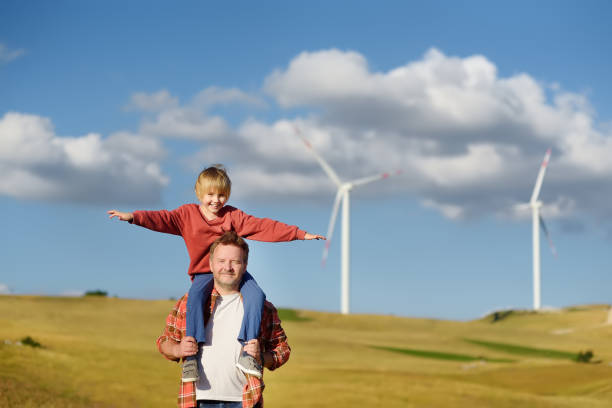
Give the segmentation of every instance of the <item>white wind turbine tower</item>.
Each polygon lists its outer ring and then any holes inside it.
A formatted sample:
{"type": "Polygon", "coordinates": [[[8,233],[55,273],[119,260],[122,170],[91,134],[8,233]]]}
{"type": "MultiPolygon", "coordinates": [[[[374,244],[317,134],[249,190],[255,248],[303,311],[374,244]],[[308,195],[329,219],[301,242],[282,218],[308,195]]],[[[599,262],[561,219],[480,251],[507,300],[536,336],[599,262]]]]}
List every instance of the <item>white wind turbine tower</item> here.
{"type": "Polygon", "coordinates": [[[539,172],[529,204],[532,210],[533,268],[533,309],[538,311],[541,307],[541,276],[540,269],[541,265],[540,258],[540,243],[539,230],[542,228],[547,238],[552,251],[556,256],[556,252],[543,219],[540,214],[540,210],[542,203],[538,199],[544,176],[547,168],[551,153],[551,149],[548,149],[546,153],[539,172]]]}
{"type": "Polygon", "coordinates": [[[327,233],[325,246],[322,261],[324,265],[327,258],[335,224],[340,202],[342,202],[342,219],[341,242],[341,314],[349,314],[350,294],[349,295],[350,273],[350,191],[355,187],[386,178],[392,174],[386,173],[345,182],[342,181],[328,163],[313,149],[311,144],[303,136],[299,128],[295,127],[296,132],[319,163],[325,172],[338,188],[336,195],[327,233]]]}

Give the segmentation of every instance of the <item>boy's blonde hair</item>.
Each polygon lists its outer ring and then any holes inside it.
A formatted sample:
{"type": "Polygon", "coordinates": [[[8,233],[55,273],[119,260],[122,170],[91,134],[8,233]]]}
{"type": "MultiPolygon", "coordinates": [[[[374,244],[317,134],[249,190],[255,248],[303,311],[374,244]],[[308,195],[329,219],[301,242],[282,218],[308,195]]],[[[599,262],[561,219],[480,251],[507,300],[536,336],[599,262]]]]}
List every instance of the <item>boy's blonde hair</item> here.
{"type": "Polygon", "coordinates": [[[196,196],[200,199],[205,194],[211,191],[224,194],[225,194],[228,200],[231,192],[231,181],[223,165],[219,164],[215,164],[203,170],[197,178],[195,185],[195,190],[196,196]]]}

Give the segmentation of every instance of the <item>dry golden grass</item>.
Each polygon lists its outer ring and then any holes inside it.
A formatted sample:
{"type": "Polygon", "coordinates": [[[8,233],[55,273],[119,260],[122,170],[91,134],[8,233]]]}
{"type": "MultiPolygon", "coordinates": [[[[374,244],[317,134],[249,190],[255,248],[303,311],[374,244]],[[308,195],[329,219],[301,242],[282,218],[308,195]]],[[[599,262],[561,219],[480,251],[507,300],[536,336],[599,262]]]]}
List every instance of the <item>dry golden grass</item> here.
{"type": "MultiPolygon", "coordinates": [[[[403,407],[612,407],[612,326],[603,325],[607,318],[607,305],[567,309],[557,313],[515,313],[496,323],[486,319],[469,322],[461,322],[368,315],[343,315],[303,311],[298,313],[301,320],[286,312],[283,323],[293,350],[290,361],[278,371],[266,373],[266,406],[271,407],[340,407],[360,406],[403,407]],[[565,358],[548,358],[540,351],[551,350],[574,353],[588,349],[593,350],[598,364],[580,364],[565,358]],[[470,361],[455,361],[456,356],[483,358],[470,361]],[[480,345],[465,339],[485,342],[480,345]],[[395,353],[380,347],[400,350],[395,353]],[[506,345],[523,347],[515,350],[506,345]]],[[[154,342],[163,329],[165,317],[173,305],[173,301],[148,301],[93,297],[79,298],[60,298],[0,295],[0,407],[166,407],[175,405],[180,368],[157,354],[154,342]],[[43,349],[4,343],[5,338],[14,342],[29,335],[42,344],[43,349]]]]}

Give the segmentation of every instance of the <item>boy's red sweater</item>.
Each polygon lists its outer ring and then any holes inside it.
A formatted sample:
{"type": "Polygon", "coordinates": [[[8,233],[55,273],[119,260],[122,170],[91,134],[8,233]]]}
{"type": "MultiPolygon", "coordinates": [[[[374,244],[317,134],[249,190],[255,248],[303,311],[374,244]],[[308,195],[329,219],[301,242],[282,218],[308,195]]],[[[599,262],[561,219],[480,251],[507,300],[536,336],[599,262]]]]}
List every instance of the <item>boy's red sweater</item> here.
{"type": "Polygon", "coordinates": [[[232,206],[225,206],[219,211],[218,216],[215,220],[207,220],[201,213],[197,204],[187,204],[173,210],[147,211],[134,211],[132,223],[155,231],[183,236],[190,259],[188,273],[192,281],[195,274],[210,273],[209,256],[209,250],[212,243],[224,233],[230,231],[234,231],[242,237],[253,240],[271,242],[281,242],[299,239],[303,240],[306,232],[295,226],[291,226],[271,219],[254,217],[232,206]]]}

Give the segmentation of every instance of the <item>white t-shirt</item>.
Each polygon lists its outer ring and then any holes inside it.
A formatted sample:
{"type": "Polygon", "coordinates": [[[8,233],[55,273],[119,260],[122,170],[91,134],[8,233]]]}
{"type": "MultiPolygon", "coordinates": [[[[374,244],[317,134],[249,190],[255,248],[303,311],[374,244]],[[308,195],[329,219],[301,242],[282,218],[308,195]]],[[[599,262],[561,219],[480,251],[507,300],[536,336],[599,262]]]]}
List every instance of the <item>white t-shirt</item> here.
{"type": "Polygon", "coordinates": [[[206,343],[199,347],[198,361],[199,379],[196,384],[196,399],[205,399],[231,401],[241,401],[243,388],[247,382],[245,376],[235,365],[242,350],[242,345],[237,339],[242,322],[244,313],[243,304],[239,293],[221,296],[216,299],[214,311],[206,326],[206,343]]]}

